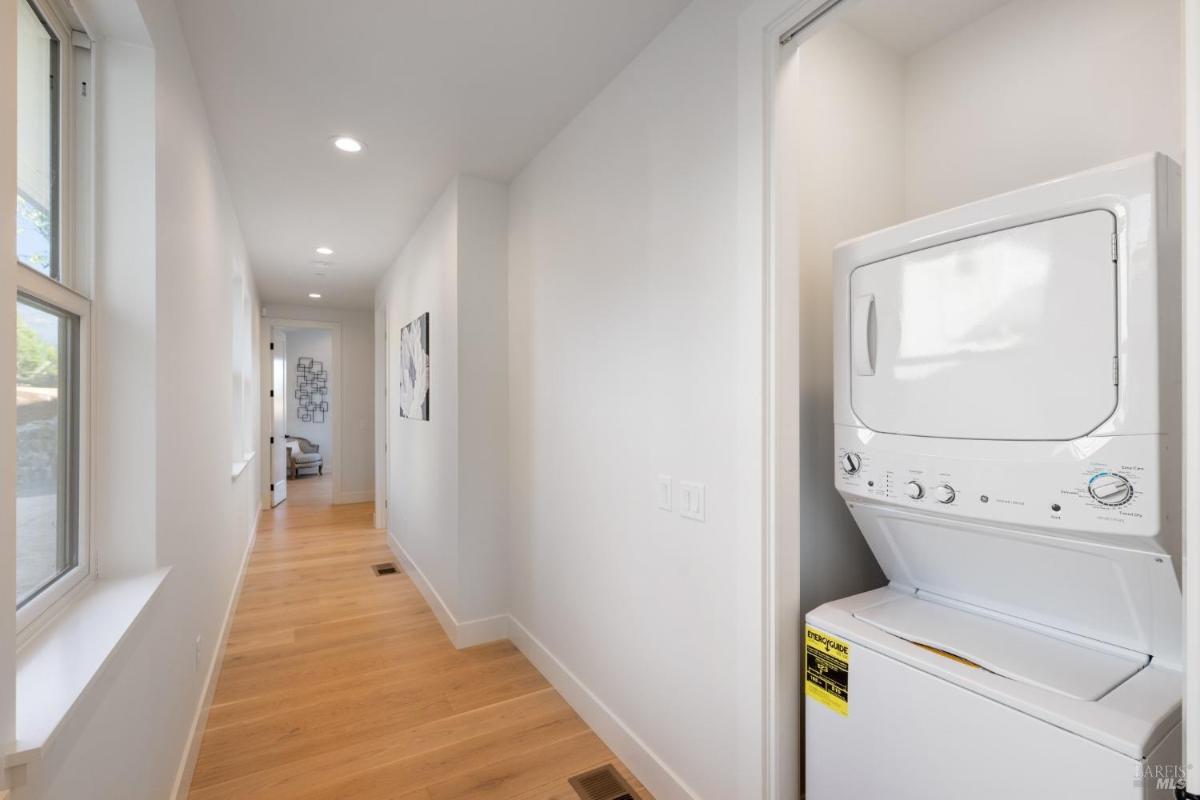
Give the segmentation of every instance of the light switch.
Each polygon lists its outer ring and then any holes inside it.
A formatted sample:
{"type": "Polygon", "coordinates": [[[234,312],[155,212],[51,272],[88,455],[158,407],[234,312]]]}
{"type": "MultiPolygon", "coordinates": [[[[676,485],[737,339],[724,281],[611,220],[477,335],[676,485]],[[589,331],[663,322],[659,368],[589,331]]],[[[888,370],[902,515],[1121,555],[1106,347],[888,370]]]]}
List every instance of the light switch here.
{"type": "Polygon", "coordinates": [[[660,510],[673,511],[672,494],[672,480],[671,476],[661,474],[657,476],[657,505],[660,510]]]}
{"type": "Polygon", "coordinates": [[[705,521],[705,486],[699,483],[680,481],[681,502],[680,513],[683,517],[701,522],[705,521]]]}

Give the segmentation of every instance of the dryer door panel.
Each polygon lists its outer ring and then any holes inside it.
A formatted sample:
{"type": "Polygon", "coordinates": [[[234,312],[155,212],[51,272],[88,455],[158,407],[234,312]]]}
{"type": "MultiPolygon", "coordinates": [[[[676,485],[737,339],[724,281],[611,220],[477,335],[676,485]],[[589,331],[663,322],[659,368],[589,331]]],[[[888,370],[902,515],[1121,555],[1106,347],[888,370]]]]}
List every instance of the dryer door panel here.
{"type": "Polygon", "coordinates": [[[1021,226],[930,248],[857,268],[851,275],[851,401],[856,414],[866,427],[886,433],[951,438],[1022,440],[1070,440],[1089,434],[1109,417],[1116,407],[1117,299],[1113,243],[1116,230],[1114,216],[1106,211],[1091,211],[1021,226]]]}

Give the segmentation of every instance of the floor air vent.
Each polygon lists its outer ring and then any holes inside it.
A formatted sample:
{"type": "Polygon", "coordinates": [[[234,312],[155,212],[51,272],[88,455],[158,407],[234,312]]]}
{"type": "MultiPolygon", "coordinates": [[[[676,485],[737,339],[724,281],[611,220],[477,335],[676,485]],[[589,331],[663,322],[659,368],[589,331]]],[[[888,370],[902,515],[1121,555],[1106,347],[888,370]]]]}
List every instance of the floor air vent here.
{"type": "Polygon", "coordinates": [[[638,800],[637,796],[623,778],[610,764],[605,766],[576,776],[569,779],[569,783],[576,792],[581,800],[638,800]]]}
{"type": "Polygon", "coordinates": [[[393,563],[374,564],[372,568],[377,576],[389,575],[399,573],[398,567],[393,563]]]}

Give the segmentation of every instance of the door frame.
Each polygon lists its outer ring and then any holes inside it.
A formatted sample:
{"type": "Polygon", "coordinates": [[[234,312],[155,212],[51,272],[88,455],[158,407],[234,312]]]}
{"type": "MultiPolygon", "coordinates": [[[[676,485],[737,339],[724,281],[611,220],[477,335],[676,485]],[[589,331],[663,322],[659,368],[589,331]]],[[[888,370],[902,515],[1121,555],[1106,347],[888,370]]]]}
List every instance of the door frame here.
{"type": "Polygon", "coordinates": [[[797,525],[799,511],[788,483],[800,471],[800,445],[793,417],[798,407],[800,285],[779,267],[795,254],[795,241],[781,235],[780,175],[785,173],[786,158],[777,148],[777,128],[782,123],[777,95],[790,49],[781,46],[779,37],[803,21],[824,14],[841,0],[756,0],[738,18],[738,252],[740,381],[739,416],[739,529],[746,532],[738,561],[739,599],[743,656],[739,661],[739,796],[791,800],[803,796],[799,773],[800,723],[799,626],[786,614],[789,593],[798,594],[798,574],[787,558],[796,548],[783,537],[797,525]]]}
{"type": "Polygon", "coordinates": [[[1193,796],[1200,794],[1200,636],[1196,633],[1200,628],[1200,487],[1195,476],[1200,475],[1200,368],[1196,367],[1200,346],[1200,0],[1182,0],[1183,16],[1185,117],[1184,122],[1184,252],[1183,367],[1184,401],[1182,426],[1183,448],[1183,527],[1185,666],[1184,711],[1183,718],[1184,750],[1182,762],[1185,766],[1187,783],[1193,796]]]}
{"type": "MultiPolygon", "coordinates": [[[[801,796],[795,748],[799,747],[799,674],[792,653],[799,652],[800,630],[780,613],[784,593],[794,589],[793,578],[779,553],[788,551],[783,538],[798,510],[790,508],[787,480],[799,468],[799,443],[788,415],[795,410],[797,343],[787,334],[797,328],[801,287],[778,267],[794,254],[795,243],[781,236],[780,174],[784,156],[778,148],[779,102],[776,94],[789,51],[779,39],[802,22],[816,19],[844,0],[754,0],[738,18],[738,276],[739,344],[738,529],[744,533],[737,556],[739,637],[738,770],[739,796],[791,800],[801,796]]],[[[1185,163],[1184,267],[1185,271],[1184,352],[1184,554],[1185,626],[1200,631],[1200,479],[1200,402],[1200,369],[1186,367],[1200,351],[1200,0],[1180,0],[1183,20],[1185,94],[1185,163]]],[[[1184,720],[1184,753],[1192,788],[1200,786],[1200,636],[1187,636],[1184,720]]]]}
{"type": "MultiPolygon", "coordinates": [[[[333,481],[332,501],[334,505],[343,503],[343,473],[341,461],[341,444],[343,440],[343,417],[341,411],[344,396],[342,334],[342,323],[271,317],[264,317],[262,322],[261,363],[266,365],[262,372],[263,389],[261,393],[263,418],[261,446],[264,452],[269,452],[269,441],[271,426],[271,416],[270,393],[272,376],[270,366],[271,356],[270,345],[276,329],[313,329],[330,331],[332,336],[331,350],[334,362],[328,366],[330,385],[335,388],[336,394],[330,410],[331,440],[328,469],[332,471],[333,481]]],[[[266,458],[261,477],[261,492],[266,504],[264,508],[270,508],[270,460],[266,458]]]]}

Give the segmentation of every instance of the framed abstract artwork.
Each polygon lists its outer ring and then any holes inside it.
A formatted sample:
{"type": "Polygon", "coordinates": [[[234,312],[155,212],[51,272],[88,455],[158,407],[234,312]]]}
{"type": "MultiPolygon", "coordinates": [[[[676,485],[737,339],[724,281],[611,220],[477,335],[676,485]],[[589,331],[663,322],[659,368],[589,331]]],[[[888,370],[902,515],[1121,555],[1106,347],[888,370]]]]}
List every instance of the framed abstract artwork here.
{"type": "Polygon", "coordinates": [[[297,401],[297,416],[300,421],[323,424],[329,411],[328,392],[328,377],[323,363],[310,357],[301,357],[297,360],[296,371],[296,387],[293,393],[297,401]]]}
{"type": "Polygon", "coordinates": [[[429,421],[430,375],[429,336],[429,313],[427,312],[401,328],[399,340],[400,415],[405,418],[429,421]]]}

